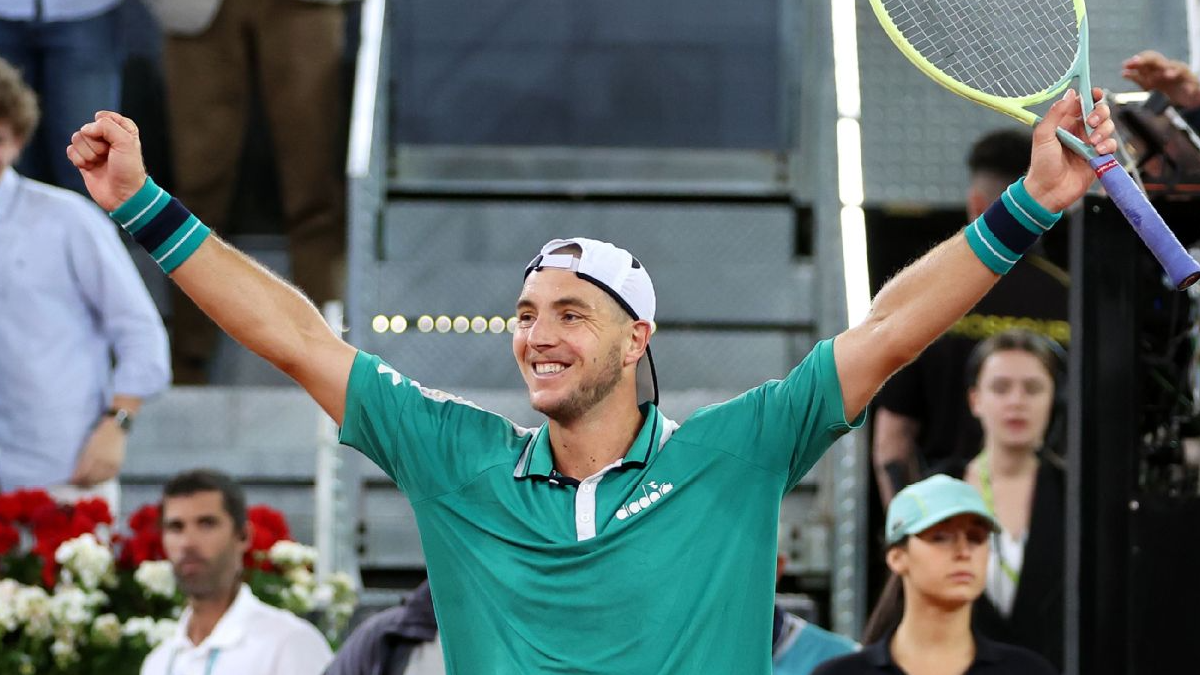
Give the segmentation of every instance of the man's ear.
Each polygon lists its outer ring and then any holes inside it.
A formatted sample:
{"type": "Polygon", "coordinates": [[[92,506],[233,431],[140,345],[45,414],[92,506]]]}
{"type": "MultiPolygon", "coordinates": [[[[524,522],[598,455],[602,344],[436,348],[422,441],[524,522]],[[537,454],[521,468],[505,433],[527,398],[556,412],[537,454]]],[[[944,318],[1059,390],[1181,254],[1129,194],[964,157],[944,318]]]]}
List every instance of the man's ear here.
{"type": "Polygon", "coordinates": [[[630,365],[638,363],[646,351],[651,334],[651,326],[649,321],[641,320],[637,320],[632,323],[632,332],[630,337],[629,346],[625,356],[625,365],[630,365]]]}
{"type": "Polygon", "coordinates": [[[244,553],[249,549],[254,539],[254,524],[249,520],[247,520],[244,525],[240,535],[241,543],[240,550],[244,553]]]}

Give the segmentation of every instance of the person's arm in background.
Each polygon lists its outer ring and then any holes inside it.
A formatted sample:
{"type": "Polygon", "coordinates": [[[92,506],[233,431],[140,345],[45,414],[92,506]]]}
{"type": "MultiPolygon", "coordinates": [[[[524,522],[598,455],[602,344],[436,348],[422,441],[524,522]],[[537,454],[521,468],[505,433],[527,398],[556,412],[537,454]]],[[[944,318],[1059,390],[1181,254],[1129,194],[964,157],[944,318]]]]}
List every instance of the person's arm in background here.
{"type": "MultiPolygon", "coordinates": [[[[348,379],[357,351],[334,334],[315,307],[298,290],[217,237],[209,235],[178,264],[159,261],[188,296],[229,335],[297,381],[340,426],[343,420],[348,379]]],[[[113,213],[136,197],[148,196],[141,190],[152,188],[144,167],[138,129],[130,119],[104,110],[73,135],[66,154],[80,170],[91,197],[104,209],[113,213]]],[[[208,230],[197,223],[177,229],[171,239],[159,243],[166,247],[164,261],[176,254],[169,245],[177,240],[176,246],[187,244],[190,233],[208,230]]],[[[155,217],[182,219],[188,212],[174,201],[155,217]]],[[[144,227],[166,227],[166,221],[152,221],[144,227]]],[[[180,220],[176,227],[191,222],[180,220]]],[[[147,210],[154,205],[147,199],[147,210]]]]}
{"type": "Polygon", "coordinates": [[[1122,76],[1132,81],[1147,91],[1158,91],[1166,95],[1172,104],[1184,110],[1188,110],[1200,107],[1200,81],[1184,62],[1170,59],[1155,51],[1148,50],[1126,59],[1122,64],[1122,76]]]}
{"type": "MultiPolygon", "coordinates": [[[[90,204],[81,204],[78,214],[78,235],[69,239],[71,264],[81,293],[95,319],[96,329],[108,345],[114,360],[111,382],[112,395],[106,406],[107,410],[122,410],[132,419],[138,412],[144,399],[160,392],[169,385],[170,373],[167,335],[158,312],[128,252],[108,219],[90,204]]],[[[127,433],[119,425],[115,415],[102,414],[83,446],[70,482],[79,486],[87,487],[116,477],[124,461],[127,433]]]]}
{"type": "Polygon", "coordinates": [[[877,407],[874,412],[872,435],[872,458],[881,501],[885,509],[898,491],[917,479],[919,472],[917,440],[921,429],[921,422],[917,419],[890,410],[884,407],[877,407]]]}
{"type": "MultiPolygon", "coordinates": [[[[834,355],[847,420],[858,416],[886,379],[916,356],[976,304],[998,281],[1000,274],[983,261],[962,231],[939,245],[895,276],[878,293],[865,320],[834,338],[834,355]]],[[[1042,122],[1035,128],[1031,166],[1023,183],[1027,198],[1050,215],[1060,212],[1081,197],[1096,178],[1087,161],[1065,148],[1057,138],[1054,130],[1060,126],[1079,136],[1084,133],[1078,96],[1072,90],[1050,108],[1042,122]]],[[[1116,151],[1116,141],[1111,138],[1114,129],[1106,104],[1097,105],[1088,122],[1095,131],[1087,139],[1102,154],[1116,151]]],[[[1092,93],[1098,101],[1103,93],[1097,89],[1092,93]]]]}

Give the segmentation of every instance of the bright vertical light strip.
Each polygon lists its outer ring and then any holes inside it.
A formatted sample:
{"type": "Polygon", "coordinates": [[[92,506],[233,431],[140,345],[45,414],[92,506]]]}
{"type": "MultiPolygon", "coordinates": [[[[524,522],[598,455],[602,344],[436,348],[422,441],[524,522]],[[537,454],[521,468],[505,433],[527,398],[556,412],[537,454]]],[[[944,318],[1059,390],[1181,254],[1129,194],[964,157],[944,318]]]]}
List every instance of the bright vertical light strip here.
{"type": "Polygon", "coordinates": [[[838,118],[836,129],[836,135],[838,162],[838,185],[839,199],[843,205],[860,207],[863,202],[863,181],[862,174],[860,125],[857,119],[846,117],[838,118]]]}
{"type": "Polygon", "coordinates": [[[856,32],[856,0],[831,0],[835,88],[839,116],[859,118],[861,104],[856,32]]]}
{"type": "Polygon", "coordinates": [[[857,39],[856,0],[830,0],[836,99],[838,118],[836,130],[838,193],[841,206],[839,217],[840,222],[848,325],[856,325],[866,317],[870,306],[864,214],[862,208],[864,197],[860,125],[861,101],[857,39]]]}
{"type": "Polygon", "coordinates": [[[870,307],[870,295],[869,280],[866,268],[866,240],[864,211],[860,206],[844,205],[840,212],[840,221],[843,244],[843,255],[847,262],[844,267],[845,290],[847,299],[847,315],[848,325],[853,326],[859,324],[865,319],[870,307]],[[857,269],[849,264],[852,255],[863,263],[857,269]]]}

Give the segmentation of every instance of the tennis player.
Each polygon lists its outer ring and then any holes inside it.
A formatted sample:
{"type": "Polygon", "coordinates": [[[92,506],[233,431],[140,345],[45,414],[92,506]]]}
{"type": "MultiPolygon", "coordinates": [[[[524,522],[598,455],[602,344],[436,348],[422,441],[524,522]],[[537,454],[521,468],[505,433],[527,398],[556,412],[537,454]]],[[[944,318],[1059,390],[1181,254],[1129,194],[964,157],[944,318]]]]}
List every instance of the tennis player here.
{"type": "MultiPolygon", "coordinates": [[[[1031,169],[984,216],[901,272],[880,293],[863,323],[817,345],[795,369],[728,402],[702,409],[679,425],[660,414],[649,344],[656,297],[647,270],[630,253],[610,244],[583,238],[550,241],[529,263],[517,301],[513,353],[534,407],[550,421],[531,430],[411,380],[390,365],[341,341],[299,292],[218,238],[146,176],[136,124],[115,113],[103,112],[74,135],[67,154],[81,171],[92,197],[140,242],[179,286],[230,335],[299,382],[341,427],[341,440],[374,460],[408,496],[416,513],[450,674],[605,673],[770,673],[776,532],[780,501],[837,437],[861,424],[866,404],[884,380],[965,313],[1095,179],[1089,166],[1055,140],[1056,125],[1082,133],[1079,100],[1070,94],[1052,107],[1036,130],[1031,169]]],[[[1115,150],[1108,110],[1101,104],[1090,119],[1097,151],[1115,150]]]]}

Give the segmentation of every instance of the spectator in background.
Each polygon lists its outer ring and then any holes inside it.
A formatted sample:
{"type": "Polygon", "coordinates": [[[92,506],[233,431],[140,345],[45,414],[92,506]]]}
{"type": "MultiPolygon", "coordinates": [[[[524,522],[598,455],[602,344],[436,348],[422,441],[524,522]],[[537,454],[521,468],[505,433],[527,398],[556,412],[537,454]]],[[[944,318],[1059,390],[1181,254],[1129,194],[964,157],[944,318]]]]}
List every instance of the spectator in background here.
{"type": "Polygon", "coordinates": [[[212,675],[316,675],[322,673],[332,656],[327,641],[314,626],[286,611],[269,606],[256,598],[242,579],[242,559],[253,537],[247,515],[245,496],[240,486],[225,474],[208,470],[195,470],[175,475],[164,486],[161,508],[163,547],[171,564],[179,588],[189,603],[181,616],[176,634],[156,647],[141,665],[141,675],[177,675],[185,673],[212,675]]]}
{"type": "MultiPolygon", "coordinates": [[[[345,245],[344,194],[340,69],[344,38],[344,0],[145,0],[165,30],[164,61],[176,195],[216,233],[226,232],[255,89],[264,107],[278,175],[284,227],[288,237],[292,281],[318,305],[341,296],[345,245]]],[[[216,342],[216,328],[183,293],[174,290],[172,298],[172,364],[176,384],[207,383],[209,363],[216,342]]]]}
{"type": "Polygon", "coordinates": [[[1166,95],[1171,104],[1185,112],[1200,108],[1200,80],[1185,63],[1168,58],[1156,51],[1146,50],[1125,60],[1122,64],[1122,76],[1132,81],[1147,91],[1159,91],[1166,95]]]}
{"type": "MultiPolygon", "coordinates": [[[[824,629],[788,612],[777,604],[774,610],[772,646],[773,675],[809,675],[816,666],[834,657],[852,653],[859,649],[859,645],[850,639],[824,629]]],[[[784,537],[785,528],[781,522],[779,549],[777,556],[777,586],[786,569],[787,557],[784,552],[784,537]]]]}
{"type": "Polygon", "coordinates": [[[90,495],[105,497],[114,513],[118,511],[116,477],[124,459],[126,437],[144,399],[166,388],[169,379],[167,338],[161,320],[143,282],[111,222],[83,196],[28,179],[11,168],[37,126],[39,114],[36,96],[11,65],[0,59],[0,360],[0,492],[24,486],[46,487],[56,498],[72,501],[90,495]]]}
{"type": "MultiPolygon", "coordinates": [[[[980,428],[966,405],[964,367],[968,354],[978,341],[1012,326],[1034,326],[1064,345],[1069,338],[1068,309],[1068,274],[1033,251],[1026,254],[969,313],[884,385],[876,399],[872,439],[872,453],[877,485],[884,507],[897,491],[926,472],[933,466],[947,458],[973,456],[980,446],[980,428]]],[[[1023,128],[1008,128],[989,132],[975,142],[968,157],[969,183],[966,202],[969,220],[977,219],[1004,191],[1006,187],[1026,172],[1030,159],[1030,132],[1023,128]]]]}
{"type": "Polygon", "coordinates": [[[96,109],[116,109],[119,104],[123,55],[120,33],[119,0],[3,0],[0,4],[0,55],[19,71],[41,101],[44,119],[40,129],[25,139],[28,147],[17,165],[21,175],[83,193],[85,189],[78,172],[66,158],[62,150],[80,125],[91,120],[96,109]]]}
{"type": "Polygon", "coordinates": [[[988,563],[990,534],[1000,528],[976,490],[962,481],[937,474],[901,490],[889,504],[886,529],[887,563],[893,574],[888,587],[864,629],[863,641],[869,643],[861,652],[827,662],[814,671],[815,675],[848,675],[901,672],[910,675],[957,673],[968,675],[1050,675],[1056,671],[1040,656],[1023,648],[994,642],[972,629],[972,606],[984,589],[988,563]]]}
{"type": "Polygon", "coordinates": [[[1056,454],[1041,450],[1053,417],[1062,413],[1054,404],[1065,364],[1055,344],[1031,331],[1008,330],[978,344],[966,364],[969,405],[984,430],[981,451],[971,459],[953,459],[938,467],[941,472],[968,482],[981,493],[983,500],[1000,525],[991,542],[985,594],[975,603],[974,624],[981,634],[1000,641],[1026,647],[1046,657],[1056,668],[1062,668],[1064,640],[1065,510],[1065,471],[1056,454]]]}
{"type": "Polygon", "coordinates": [[[425,581],[410,593],[403,604],[379,612],[369,618],[352,633],[338,651],[324,675],[445,675],[445,667],[429,583],[425,581]]]}

